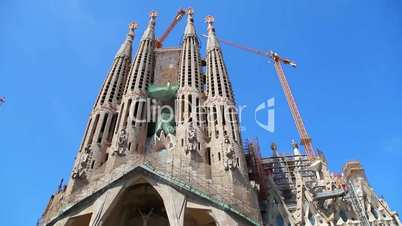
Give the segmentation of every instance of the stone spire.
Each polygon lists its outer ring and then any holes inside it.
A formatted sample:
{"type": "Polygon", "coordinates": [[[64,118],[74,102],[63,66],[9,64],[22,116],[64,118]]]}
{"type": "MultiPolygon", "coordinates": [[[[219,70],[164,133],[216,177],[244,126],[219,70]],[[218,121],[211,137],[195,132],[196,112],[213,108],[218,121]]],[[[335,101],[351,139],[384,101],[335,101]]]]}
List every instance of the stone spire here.
{"type": "Polygon", "coordinates": [[[230,80],[228,79],[228,75],[225,64],[224,64],[222,52],[217,38],[215,32],[215,28],[213,27],[214,19],[212,16],[207,16],[206,20],[208,28],[207,51],[207,66],[208,88],[208,97],[225,97],[229,102],[234,102],[232,90],[230,80]]]}
{"type": "Polygon", "coordinates": [[[155,39],[154,28],[155,30],[155,25],[156,21],[157,13],[156,11],[151,11],[149,16],[150,18],[149,23],[147,27],[142,36],[141,41],[146,40],[153,40],[155,39]]]}
{"type": "Polygon", "coordinates": [[[146,90],[153,77],[153,66],[155,42],[156,41],[154,32],[155,26],[155,22],[157,14],[155,10],[150,13],[150,19],[147,27],[142,36],[136,56],[133,64],[131,68],[127,84],[126,83],[125,94],[132,92],[142,92],[145,96],[146,90]]]}
{"type": "Polygon", "coordinates": [[[97,100],[95,104],[95,108],[108,103],[114,105],[119,104],[121,100],[126,79],[131,63],[131,54],[132,44],[134,37],[135,33],[134,32],[138,25],[135,21],[129,24],[129,31],[126,40],[122,44],[115,56],[114,61],[100,93],[97,100]]]}
{"type": "Polygon", "coordinates": [[[73,186],[77,180],[83,179],[87,180],[90,178],[92,170],[97,168],[105,162],[107,158],[107,150],[110,146],[112,141],[117,120],[119,114],[117,110],[122,98],[124,86],[125,84],[131,63],[131,51],[134,34],[137,24],[134,22],[129,25],[129,31],[126,39],[117,52],[110,70],[95,103],[94,107],[91,113],[80,149],[77,155],[72,174],[73,180],[70,180],[69,191],[74,190],[73,186]]]}
{"type": "Polygon", "coordinates": [[[245,160],[242,148],[237,112],[233,97],[232,90],[219,42],[215,34],[215,30],[213,26],[214,18],[209,15],[206,19],[208,27],[207,56],[206,55],[207,77],[207,98],[205,102],[205,106],[207,113],[208,135],[210,139],[211,152],[213,157],[211,167],[213,180],[215,174],[218,181],[223,170],[225,172],[228,180],[222,183],[232,183],[239,178],[243,178],[245,182],[248,177],[245,160]]]}
{"type": "Polygon", "coordinates": [[[183,143],[182,148],[177,151],[179,151],[178,155],[182,155],[187,161],[188,166],[192,162],[193,170],[203,175],[205,169],[197,165],[196,163],[201,163],[204,167],[206,160],[210,157],[206,157],[204,132],[205,128],[201,112],[203,104],[202,86],[201,81],[202,72],[200,50],[199,40],[198,40],[194,26],[193,12],[192,9],[187,9],[187,24],[185,28],[181,50],[181,57],[179,67],[179,88],[176,100],[177,104],[176,115],[177,129],[176,138],[183,143]]]}
{"type": "Polygon", "coordinates": [[[147,89],[149,85],[153,80],[154,65],[155,33],[155,22],[157,14],[154,10],[150,14],[150,19],[148,25],[143,34],[133,63],[130,70],[127,81],[122,102],[119,110],[120,114],[115,131],[114,131],[116,135],[113,140],[113,148],[109,150],[109,156],[113,156],[107,165],[108,169],[116,168],[116,159],[117,159],[124,155],[138,155],[143,153],[147,132],[147,89]]]}
{"type": "Polygon", "coordinates": [[[186,24],[184,35],[187,36],[189,35],[192,36],[196,34],[194,26],[193,11],[190,7],[187,11],[188,16],[187,19],[187,26],[186,24]]]}
{"type": "Polygon", "coordinates": [[[127,57],[131,57],[132,45],[135,33],[134,32],[136,28],[137,30],[138,25],[136,22],[132,22],[129,26],[129,31],[127,35],[126,39],[121,46],[116,55],[116,57],[122,57],[126,56],[127,57]]]}
{"type": "Polygon", "coordinates": [[[208,35],[207,46],[207,53],[215,48],[219,49],[220,47],[219,42],[217,38],[215,33],[215,29],[213,25],[214,23],[214,17],[212,16],[207,16],[206,19],[208,35]]]}

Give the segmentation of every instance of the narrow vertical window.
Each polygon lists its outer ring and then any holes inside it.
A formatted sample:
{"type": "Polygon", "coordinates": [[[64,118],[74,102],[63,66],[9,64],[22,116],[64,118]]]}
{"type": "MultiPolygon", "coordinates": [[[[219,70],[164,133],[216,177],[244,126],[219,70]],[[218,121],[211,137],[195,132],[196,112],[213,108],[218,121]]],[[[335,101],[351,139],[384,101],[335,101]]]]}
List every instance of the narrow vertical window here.
{"type": "Polygon", "coordinates": [[[97,143],[101,143],[102,141],[103,135],[107,121],[108,117],[108,116],[107,112],[104,116],[103,121],[101,125],[101,128],[98,136],[97,143]]]}
{"type": "Polygon", "coordinates": [[[211,165],[211,149],[209,148],[207,148],[206,153],[206,161],[208,165],[211,165]]]}
{"type": "Polygon", "coordinates": [[[91,134],[90,135],[87,145],[91,145],[92,143],[94,134],[96,130],[100,115],[98,114],[97,114],[94,122],[92,126],[91,134]]]}
{"type": "Polygon", "coordinates": [[[134,106],[134,110],[132,118],[133,116],[133,124],[134,126],[138,123],[137,122],[138,117],[137,119],[138,108],[139,102],[137,101],[135,101],[134,106]]]}
{"type": "Polygon", "coordinates": [[[119,113],[114,113],[112,117],[111,122],[108,133],[108,137],[107,138],[108,142],[111,142],[113,137],[113,131],[115,130],[118,114],[119,113]]]}
{"type": "Polygon", "coordinates": [[[84,137],[81,145],[80,151],[81,151],[83,144],[84,144],[87,137],[87,134],[90,127],[91,126],[92,118],[90,118],[89,122],[85,131],[84,137]]]}
{"type": "Polygon", "coordinates": [[[117,133],[120,125],[121,119],[123,117],[124,103],[123,103],[121,107],[120,112],[118,116],[118,120],[116,129],[115,130],[115,134],[117,133]]]}
{"type": "Polygon", "coordinates": [[[129,115],[130,110],[132,101],[132,99],[129,99],[125,113],[123,124],[123,128],[126,128],[127,124],[127,120],[129,115]]]}

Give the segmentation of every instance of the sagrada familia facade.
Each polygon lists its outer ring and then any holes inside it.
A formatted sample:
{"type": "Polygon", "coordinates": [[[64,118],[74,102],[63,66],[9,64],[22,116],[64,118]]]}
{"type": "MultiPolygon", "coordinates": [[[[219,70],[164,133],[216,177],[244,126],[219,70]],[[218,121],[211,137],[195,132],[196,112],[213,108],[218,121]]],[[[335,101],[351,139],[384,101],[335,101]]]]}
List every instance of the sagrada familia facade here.
{"type": "Polygon", "coordinates": [[[180,48],[163,48],[157,45],[155,36],[156,12],[151,12],[148,25],[142,35],[135,56],[132,60],[132,44],[135,37],[136,23],[130,24],[128,34],[115,57],[89,117],[88,123],[67,184],[61,184],[51,198],[37,225],[72,226],[181,226],[312,225],[401,225],[398,214],[390,210],[385,200],[377,196],[369,185],[363,169],[358,161],[351,161],[345,164],[342,175],[329,173],[324,155],[311,158],[301,154],[296,143],[292,144],[291,155],[280,154],[276,145],[272,145],[272,157],[260,157],[258,142],[242,140],[234,96],[219,41],[216,36],[213,17],[208,16],[206,20],[208,33],[205,58],[200,55],[200,44],[194,25],[193,13],[190,9],[187,13],[187,21],[180,48]]]}

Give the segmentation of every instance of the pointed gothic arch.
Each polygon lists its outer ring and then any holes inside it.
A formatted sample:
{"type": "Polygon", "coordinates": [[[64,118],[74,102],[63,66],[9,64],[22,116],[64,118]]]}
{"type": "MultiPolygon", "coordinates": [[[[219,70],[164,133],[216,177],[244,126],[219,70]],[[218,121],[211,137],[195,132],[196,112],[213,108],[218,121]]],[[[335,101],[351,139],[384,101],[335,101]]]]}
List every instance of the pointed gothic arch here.
{"type": "Polygon", "coordinates": [[[139,180],[134,184],[127,187],[115,200],[104,219],[104,226],[115,226],[136,225],[140,225],[144,226],[151,225],[169,226],[169,222],[164,203],[161,196],[151,183],[144,180],[139,180]]]}
{"type": "Polygon", "coordinates": [[[90,223],[92,215],[92,213],[88,213],[88,214],[81,215],[73,217],[69,219],[68,220],[65,225],[66,226],[88,226],[90,223]]]}
{"type": "Polygon", "coordinates": [[[217,222],[211,213],[211,211],[210,210],[191,208],[186,208],[184,220],[184,226],[219,226],[217,222]]]}

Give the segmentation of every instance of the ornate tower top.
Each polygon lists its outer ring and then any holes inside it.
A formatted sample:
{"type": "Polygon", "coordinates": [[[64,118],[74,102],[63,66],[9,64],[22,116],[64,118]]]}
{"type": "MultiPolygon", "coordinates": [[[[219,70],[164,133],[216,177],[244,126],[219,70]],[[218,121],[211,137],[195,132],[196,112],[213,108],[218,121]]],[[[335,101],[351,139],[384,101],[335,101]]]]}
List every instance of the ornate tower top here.
{"type": "Polygon", "coordinates": [[[147,27],[141,39],[142,40],[151,39],[151,40],[155,39],[155,35],[154,33],[156,18],[158,14],[157,15],[157,11],[151,11],[149,15],[149,22],[147,27]]]}
{"type": "Polygon", "coordinates": [[[207,52],[215,48],[220,48],[220,46],[217,38],[215,34],[215,30],[213,25],[215,20],[214,17],[209,15],[209,16],[206,17],[205,20],[207,24],[208,35],[207,46],[207,52]]]}
{"type": "Polygon", "coordinates": [[[135,30],[138,26],[138,24],[134,21],[130,23],[128,27],[129,29],[126,39],[122,44],[120,48],[116,54],[116,57],[131,57],[131,49],[132,44],[135,34],[135,30]]]}
{"type": "Polygon", "coordinates": [[[184,34],[187,36],[190,35],[195,35],[194,21],[193,17],[193,13],[194,13],[192,9],[193,8],[188,8],[187,11],[187,15],[188,15],[187,19],[187,23],[184,34]]]}
{"type": "Polygon", "coordinates": [[[130,23],[129,26],[129,32],[134,32],[134,30],[138,28],[138,23],[137,23],[134,21],[130,23]]]}
{"type": "Polygon", "coordinates": [[[156,10],[152,10],[149,15],[149,16],[151,19],[155,19],[158,15],[157,11],[156,10]]]}
{"type": "Polygon", "coordinates": [[[213,30],[213,24],[215,20],[213,16],[209,15],[207,16],[206,16],[205,20],[208,25],[208,30],[209,32],[212,28],[213,30]]]}

